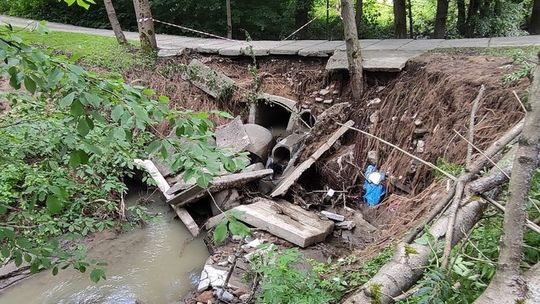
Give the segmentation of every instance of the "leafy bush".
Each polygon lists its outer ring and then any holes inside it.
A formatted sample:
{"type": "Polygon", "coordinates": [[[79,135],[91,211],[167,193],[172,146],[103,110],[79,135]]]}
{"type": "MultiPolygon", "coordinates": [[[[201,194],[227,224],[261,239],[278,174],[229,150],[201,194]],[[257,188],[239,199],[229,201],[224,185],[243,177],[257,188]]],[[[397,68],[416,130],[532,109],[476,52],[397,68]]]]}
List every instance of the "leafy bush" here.
{"type": "MultiPolygon", "coordinates": [[[[0,29],[0,77],[7,79],[14,91],[0,93],[0,101],[9,108],[0,115],[0,166],[2,170],[0,177],[0,262],[14,260],[18,267],[26,260],[33,272],[43,268],[52,268],[55,274],[59,268],[72,266],[83,272],[90,266],[95,268],[90,277],[95,280],[105,277],[99,264],[86,262],[83,255],[74,252],[70,246],[60,246],[56,239],[66,233],[81,236],[114,226],[119,203],[126,188],[124,177],[134,175],[133,159],[158,151],[163,158],[171,159],[172,170],[185,172],[185,178],[193,177],[201,187],[206,187],[211,177],[223,167],[233,172],[243,166],[244,157],[235,158],[207,144],[213,128],[209,113],[198,113],[188,110],[177,111],[168,109],[168,97],[155,95],[151,89],[127,85],[117,76],[104,77],[88,71],[73,63],[74,59],[47,54],[26,44],[9,27],[0,29]],[[164,120],[176,128],[176,138],[164,138],[152,128],[164,120]]],[[[145,212],[135,211],[136,221],[145,216],[145,212]]],[[[227,113],[215,112],[218,116],[231,117],[227,113]]]]}
{"type": "Polygon", "coordinates": [[[339,276],[335,276],[331,273],[327,273],[327,268],[322,264],[310,261],[311,269],[303,269],[301,264],[303,257],[301,253],[296,249],[287,249],[279,253],[274,244],[262,248],[262,254],[252,261],[251,266],[253,272],[261,275],[260,291],[259,296],[258,303],[269,304],[287,303],[294,304],[313,304],[334,303],[341,297],[341,293],[346,289],[339,276]]]}

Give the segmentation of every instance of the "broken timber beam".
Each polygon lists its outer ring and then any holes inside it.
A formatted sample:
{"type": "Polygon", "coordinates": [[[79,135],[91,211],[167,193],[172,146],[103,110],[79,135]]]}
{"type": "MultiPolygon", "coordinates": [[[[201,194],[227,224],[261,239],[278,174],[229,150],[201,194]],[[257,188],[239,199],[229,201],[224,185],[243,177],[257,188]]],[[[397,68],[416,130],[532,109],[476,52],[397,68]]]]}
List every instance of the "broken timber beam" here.
{"type": "Polygon", "coordinates": [[[232,188],[236,188],[247,183],[273,174],[273,170],[268,169],[233,174],[215,177],[210,183],[207,189],[202,188],[196,185],[193,185],[177,194],[176,193],[183,188],[173,186],[165,193],[170,197],[167,202],[179,206],[183,206],[206,196],[208,192],[213,193],[232,188]]]}
{"type": "MultiPolygon", "coordinates": [[[[161,174],[155,164],[150,160],[145,160],[135,159],[134,163],[140,166],[146,170],[151,176],[154,180],[159,189],[163,194],[166,200],[168,201],[174,197],[167,194],[167,192],[170,188],[170,186],[163,176],[161,174]]],[[[171,206],[178,216],[179,218],[185,225],[192,235],[193,237],[197,237],[200,233],[200,229],[189,213],[183,208],[175,206],[172,203],[171,206]]]]}
{"type": "Polygon", "coordinates": [[[329,150],[340,137],[348,131],[349,127],[353,127],[354,123],[351,119],[345,123],[345,124],[332,134],[332,136],[315,151],[310,157],[297,167],[294,167],[290,173],[285,172],[283,180],[279,183],[270,195],[272,197],[280,196],[286,193],[288,190],[296,181],[301,176],[303,172],[310,168],[325,152],[329,150]]]}

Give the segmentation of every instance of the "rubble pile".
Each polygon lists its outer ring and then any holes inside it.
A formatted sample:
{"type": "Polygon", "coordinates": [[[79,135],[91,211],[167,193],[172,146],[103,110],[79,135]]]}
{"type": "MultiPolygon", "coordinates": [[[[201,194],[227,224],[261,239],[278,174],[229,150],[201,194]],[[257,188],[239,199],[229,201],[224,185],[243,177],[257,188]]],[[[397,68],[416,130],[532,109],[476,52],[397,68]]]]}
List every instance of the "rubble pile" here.
{"type": "MultiPolygon", "coordinates": [[[[297,183],[301,176],[335,146],[341,147],[340,140],[355,122],[345,120],[348,103],[340,103],[333,105],[318,116],[314,116],[309,109],[303,108],[296,101],[279,96],[261,93],[250,107],[249,116],[244,122],[239,116],[215,130],[215,145],[232,153],[244,152],[249,154],[250,164],[241,171],[232,173],[224,170],[212,179],[207,189],[200,188],[194,180],[184,181],[182,173],[174,175],[166,163],[156,158],[135,161],[152,176],[165,198],[195,238],[202,229],[211,230],[226,216],[223,212],[231,210],[240,221],[254,228],[262,238],[235,241],[242,245],[241,254],[213,253],[200,275],[196,303],[212,303],[217,299],[227,302],[238,302],[249,296],[250,288],[239,280],[248,268],[250,258],[258,249],[259,245],[273,238],[272,242],[304,248],[326,240],[328,236],[333,235],[350,243],[356,233],[356,239],[371,235],[376,229],[363,219],[360,214],[345,206],[331,208],[325,204],[343,197],[331,189],[319,190],[322,203],[312,204],[307,196],[300,198],[290,189],[303,188],[297,183]],[[206,205],[210,205],[211,215],[204,223],[186,210],[206,205]],[[317,206],[316,210],[308,208],[313,204],[317,206]],[[304,202],[297,205],[298,199],[304,202]]],[[[193,60],[186,71],[185,78],[214,98],[226,98],[236,85],[227,76],[206,66],[199,61],[193,60]]],[[[337,91],[331,86],[316,93],[325,98],[321,103],[332,104],[336,99],[337,91]]]]}

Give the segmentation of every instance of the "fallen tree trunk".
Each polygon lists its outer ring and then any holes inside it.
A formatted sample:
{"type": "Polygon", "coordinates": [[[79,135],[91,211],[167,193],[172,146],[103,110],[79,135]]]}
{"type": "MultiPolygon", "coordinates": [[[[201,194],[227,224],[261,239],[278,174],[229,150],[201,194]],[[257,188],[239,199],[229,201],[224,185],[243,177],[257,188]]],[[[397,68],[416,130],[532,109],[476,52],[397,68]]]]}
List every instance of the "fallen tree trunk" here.
{"type": "Polygon", "coordinates": [[[538,166],[540,147],[540,123],[540,66],[536,65],[533,81],[530,88],[529,103],[531,110],[526,113],[524,128],[515,154],[509,188],[509,192],[503,224],[503,234],[501,238],[499,256],[496,273],[488,287],[474,303],[480,304],[489,303],[520,303],[525,301],[528,297],[526,286],[520,267],[523,249],[523,239],[525,226],[528,214],[526,206],[532,179],[538,166]]]}
{"type": "MultiPolygon", "coordinates": [[[[421,278],[426,265],[428,265],[434,244],[421,244],[417,242],[412,244],[400,243],[391,261],[385,264],[373,278],[363,286],[361,291],[348,298],[344,303],[351,304],[394,303],[394,298],[410,288],[421,278]]],[[[469,202],[458,210],[455,222],[453,245],[457,242],[464,236],[464,232],[468,231],[476,224],[486,205],[482,200],[469,202]]],[[[439,242],[443,241],[451,214],[447,210],[443,216],[433,223],[432,227],[429,229],[429,233],[439,242]]]]}

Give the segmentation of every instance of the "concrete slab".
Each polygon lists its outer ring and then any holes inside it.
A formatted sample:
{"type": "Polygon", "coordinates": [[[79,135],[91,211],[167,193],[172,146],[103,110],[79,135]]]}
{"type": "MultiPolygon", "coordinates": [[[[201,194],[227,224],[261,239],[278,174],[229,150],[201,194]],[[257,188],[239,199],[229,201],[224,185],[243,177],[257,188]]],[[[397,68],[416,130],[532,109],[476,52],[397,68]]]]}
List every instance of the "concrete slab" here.
{"type": "Polygon", "coordinates": [[[413,41],[412,39],[390,39],[386,40],[382,40],[369,46],[364,49],[368,50],[395,50],[413,41]]]}
{"type": "MultiPolygon", "coordinates": [[[[363,61],[363,66],[364,70],[368,71],[397,72],[401,71],[409,60],[424,53],[423,51],[379,51],[372,50],[374,51],[362,51],[363,61]]],[[[330,71],[343,70],[348,70],[348,63],[346,53],[345,51],[336,51],[332,57],[331,56],[327,63],[326,70],[330,71]]]]}
{"type": "Polygon", "coordinates": [[[270,49],[270,54],[275,55],[296,55],[300,49],[306,48],[312,46],[313,46],[327,42],[326,40],[297,40],[290,44],[280,46],[270,49]]]}
{"type": "Polygon", "coordinates": [[[274,201],[262,198],[258,198],[254,203],[247,205],[241,205],[231,209],[237,211],[239,220],[252,226],[263,230],[303,248],[324,240],[333,231],[334,223],[331,221],[323,219],[313,212],[305,210],[298,206],[283,200],[274,201]]]}
{"type": "MultiPolygon", "coordinates": [[[[285,46],[292,44],[296,41],[293,40],[287,40],[283,41],[253,41],[249,43],[252,47],[253,54],[256,56],[265,56],[270,55],[270,50],[274,48],[285,46]]],[[[245,55],[250,55],[249,52],[245,52],[245,55]]]]}
{"type": "Polygon", "coordinates": [[[464,39],[446,40],[439,44],[437,48],[477,48],[488,47],[489,45],[490,38],[467,38],[469,39],[464,39]]]}
{"type": "Polygon", "coordinates": [[[531,36],[508,37],[501,37],[491,38],[489,45],[489,47],[493,47],[516,46],[525,46],[540,45],[540,35],[529,35],[531,36]]]}
{"type": "Polygon", "coordinates": [[[302,56],[311,57],[327,57],[332,54],[334,53],[334,52],[337,48],[345,45],[345,41],[328,41],[321,44],[319,44],[307,47],[299,50],[298,55],[302,56]]]}
{"type": "Polygon", "coordinates": [[[218,39],[206,39],[208,40],[198,44],[195,50],[199,53],[214,54],[218,54],[220,49],[236,45],[237,44],[242,43],[238,41],[230,41],[218,39]]]}
{"type": "Polygon", "coordinates": [[[419,50],[426,51],[434,49],[438,47],[438,45],[444,41],[444,39],[423,39],[421,40],[415,40],[404,45],[399,48],[399,50],[404,50],[408,51],[413,50],[419,50]]]}
{"type": "MultiPolygon", "coordinates": [[[[360,45],[361,49],[364,49],[371,45],[372,45],[381,41],[383,40],[379,39],[361,39],[360,41],[360,45]]],[[[337,50],[346,50],[346,45],[344,42],[344,44],[338,47],[337,46],[337,50]]]]}
{"type": "Polygon", "coordinates": [[[189,64],[186,71],[182,76],[182,78],[190,81],[194,85],[216,99],[227,100],[236,88],[236,85],[234,81],[219,70],[215,70],[207,66],[198,60],[194,58],[189,64]]]}
{"type": "Polygon", "coordinates": [[[219,49],[219,55],[224,56],[242,56],[247,52],[249,48],[249,44],[245,42],[239,42],[241,43],[237,43],[230,46],[219,49]]]}

